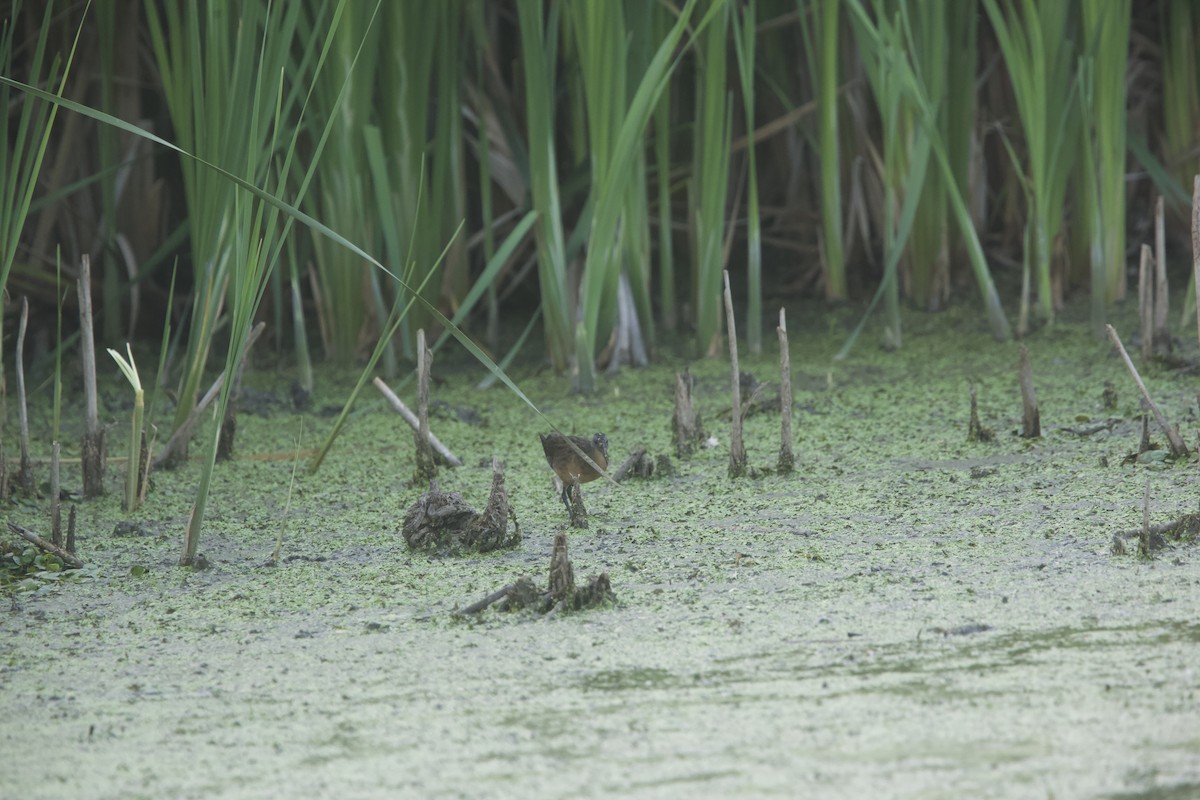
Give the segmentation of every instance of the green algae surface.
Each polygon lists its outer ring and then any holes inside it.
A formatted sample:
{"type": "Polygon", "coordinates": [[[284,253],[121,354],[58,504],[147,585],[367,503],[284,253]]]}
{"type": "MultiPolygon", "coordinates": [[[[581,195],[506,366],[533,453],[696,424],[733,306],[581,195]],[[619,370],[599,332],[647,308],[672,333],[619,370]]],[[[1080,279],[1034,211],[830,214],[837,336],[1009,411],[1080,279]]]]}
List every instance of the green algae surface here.
{"type": "MultiPolygon", "coordinates": [[[[567,522],[537,440],[541,422],[505,389],[475,390],[481,372],[464,364],[435,363],[433,430],[467,465],[440,473],[439,484],[482,509],[490,486],[490,458],[501,456],[524,541],[513,551],[457,558],[410,553],[398,529],[414,500],[412,433],[381,402],[365,395],[320,472],[293,471],[292,450],[314,447],[332,423],[320,407],[343,400],[356,376],[344,371],[323,372],[312,411],[294,413],[283,402],[239,419],[236,461],[218,466],[201,546],[208,570],[175,567],[196,481],[202,431],[189,466],[156,474],[147,505],[129,518],[120,511],[120,468],[109,468],[109,497],[79,505],[79,551],[87,569],[7,597],[0,608],[0,796],[21,798],[496,797],[1187,797],[1200,795],[1200,565],[1195,546],[1178,543],[1148,559],[1111,554],[1113,533],[1139,528],[1149,483],[1152,525],[1198,510],[1197,461],[1124,460],[1138,448],[1141,409],[1133,385],[1109,346],[1069,319],[1029,340],[1044,432],[1041,440],[1022,440],[1016,344],[997,344],[967,311],[909,317],[904,350],[887,354],[863,342],[846,362],[832,361],[845,330],[826,321],[811,331],[792,314],[796,472],[774,474],[780,416],[770,403],[779,376],[775,355],[743,359],[743,368],[768,384],[764,410],[747,416],[745,439],[755,478],[728,480],[728,371],[722,362],[693,362],[698,406],[717,444],[675,464],[675,477],[584,486],[591,528],[568,534],[577,581],[607,571],[619,602],[572,616],[485,612],[463,620],[453,612],[528,573],[544,586],[553,537],[567,522]],[[997,433],[993,442],[967,442],[968,383],[977,385],[981,421],[997,433]],[[1106,381],[1118,387],[1115,410],[1101,403],[1106,381]],[[266,563],[282,529],[280,560],[266,563]]],[[[594,397],[571,396],[562,378],[517,368],[512,376],[564,432],[608,434],[614,468],[636,447],[668,454],[674,372],[685,364],[663,356],[657,366],[612,376],[594,397]]],[[[1152,394],[1189,443],[1197,441],[1196,378],[1149,364],[1142,372],[1152,394]]],[[[247,389],[285,399],[289,376],[268,370],[247,374],[247,389]]],[[[21,501],[7,510],[8,519],[44,532],[45,502],[21,501]]],[[[104,398],[117,442],[129,405],[116,390],[104,398]]]]}

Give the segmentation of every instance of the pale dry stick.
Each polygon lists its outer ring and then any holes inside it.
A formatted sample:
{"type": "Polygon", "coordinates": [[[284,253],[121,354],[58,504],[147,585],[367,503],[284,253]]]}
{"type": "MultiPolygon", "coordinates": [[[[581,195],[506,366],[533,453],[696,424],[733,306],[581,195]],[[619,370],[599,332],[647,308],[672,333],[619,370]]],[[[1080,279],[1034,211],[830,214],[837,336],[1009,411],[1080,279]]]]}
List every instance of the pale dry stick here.
{"type": "MultiPolygon", "coordinates": [[[[387,385],[380,377],[373,378],[373,383],[393,408],[415,431],[419,431],[420,425],[417,415],[413,413],[387,385]]],[[[451,466],[458,467],[464,463],[448,449],[433,433],[429,431],[429,443],[434,450],[440,456],[451,466]]]]}
{"type": "Polygon", "coordinates": [[[1141,355],[1143,362],[1149,361],[1153,354],[1154,335],[1153,324],[1155,315],[1152,271],[1152,265],[1153,257],[1149,246],[1143,243],[1140,249],[1138,291],[1138,308],[1141,337],[1141,355]]]}
{"type": "Polygon", "coordinates": [[[67,565],[74,568],[83,568],[83,562],[65,549],[43,539],[31,531],[10,520],[7,524],[10,531],[22,537],[40,549],[58,556],[67,565]]]}
{"type": "Polygon", "coordinates": [[[505,598],[517,588],[517,584],[513,583],[505,586],[482,599],[463,608],[455,612],[455,616],[465,616],[477,613],[484,610],[493,604],[505,598]]]}
{"type": "Polygon", "coordinates": [[[1160,195],[1157,199],[1155,207],[1155,288],[1154,311],[1154,338],[1160,347],[1164,347],[1169,351],[1171,347],[1168,313],[1169,309],[1169,288],[1166,269],[1164,206],[1164,198],[1160,195]]]}
{"type": "Polygon", "coordinates": [[[1033,380],[1031,363],[1028,349],[1023,343],[1020,348],[1018,377],[1023,401],[1023,428],[1022,437],[1027,438],[1037,438],[1041,437],[1040,416],[1033,380]]]}
{"type": "Polygon", "coordinates": [[[1193,273],[1196,301],[1196,314],[1198,343],[1200,343],[1200,173],[1194,177],[1192,216],[1193,273]]]}
{"type": "Polygon", "coordinates": [[[728,271],[724,270],[724,298],[731,365],[731,383],[732,405],[729,477],[736,478],[745,474],[747,457],[743,439],[739,363],[738,358],[735,320],[728,271]]]}
{"type": "Polygon", "coordinates": [[[51,504],[51,540],[56,546],[62,543],[62,528],[60,490],[60,463],[61,445],[56,440],[52,445],[50,482],[51,504]]]}
{"type": "Polygon", "coordinates": [[[274,565],[278,563],[286,521],[289,513],[298,466],[300,462],[300,446],[303,436],[304,426],[302,417],[300,429],[296,442],[295,455],[293,459],[293,468],[283,511],[281,516],[278,534],[274,549],[268,560],[268,565],[274,565]]]}
{"type": "Polygon", "coordinates": [[[781,306],[779,316],[779,324],[777,328],[780,351],[780,400],[781,422],[781,445],[777,468],[780,473],[791,472],[794,468],[794,455],[792,445],[792,387],[790,373],[790,355],[787,335],[785,310],[781,306]]]}
{"type": "MultiPolygon", "coordinates": [[[[185,442],[189,441],[193,431],[201,416],[207,408],[218,396],[224,384],[226,374],[222,372],[216,379],[182,424],[172,434],[153,463],[155,468],[161,468],[174,462],[185,442]]],[[[265,330],[266,322],[259,322],[247,336],[239,358],[244,359],[249,350],[265,330]]]]}
{"type": "Polygon", "coordinates": [[[82,465],[84,497],[97,497],[103,493],[103,480],[105,465],[104,430],[99,425],[92,298],[91,293],[90,257],[85,253],[82,257],[80,275],[77,284],[77,294],[80,307],[81,333],[81,354],[84,376],[85,402],[85,431],[82,444],[82,465]]]}
{"type": "MultiPolygon", "coordinates": [[[[1106,331],[1118,350],[1120,355],[1143,397],[1168,439],[1173,457],[1186,457],[1189,452],[1187,446],[1179,435],[1170,424],[1150,396],[1146,387],[1122,343],[1119,336],[1111,324],[1106,324],[1106,331]]],[[[1196,185],[1200,188],[1200,180],[1196,185]]]]}
{"type": "Polygon", "coordinates": [[[432,479],[436,474],[436,468],[430,443],[430,432],[428,418],[428,413],[430,386],[430,372],[432,353],[427,349],[424,329],[417,329],[418,426],[415,434],[416,440],[416,454],[417,476],[422,479],[432,479]]]}
{"type": "Polygon", "coordinates": [[[1150,539],[1150,508],[1151,486],[1149,479],[1146,484],[1144,496],[1143,515],[1143,522],[1141,531],[1139,537],[1138,555],[1143,558],[1149,557],[1151,552],[1150,539]]]}
{"type": "Polygon", "coordinates": [[[152,463],[151,459],[152,441],[148,442],[144,429],[141,436],[141,446],[139,456],[137,494],[137,502],[139,507],[145,503],[148,490],[149,476],[152,463]]]}
{"type": "Polygon", "coordinates": [[[72,504],[69,510],[66,542],[65,546],[68,553],[76,553],[76,528],[77,510],[78,506],[72,504]]]}
{"type": "Polygon", "coordinates": [[[29,311],[27,297],[22,297],[21,310],[16,347],[16,371],[18,399],[20,447],[21,452],[18,482],[23,492],[32,495],[35,489],[29,449],[29,430],[25,379],[23,363],[24,359],[24,345],[29,311]]]}

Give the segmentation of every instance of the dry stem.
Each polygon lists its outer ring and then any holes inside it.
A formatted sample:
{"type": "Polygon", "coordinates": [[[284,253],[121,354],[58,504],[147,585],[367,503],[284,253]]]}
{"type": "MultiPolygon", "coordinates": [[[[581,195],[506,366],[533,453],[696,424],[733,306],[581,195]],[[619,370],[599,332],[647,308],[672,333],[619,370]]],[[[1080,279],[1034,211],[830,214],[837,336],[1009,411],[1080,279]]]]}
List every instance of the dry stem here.
{"type": "MultiPolygon", "coordinates": [[[[1106,324],[1107,333],[1117,348],[1121,357],[1143,397],[1168,439],[1172,455],[1176,457],[1183,457],[1188,455],[1188,448],[1179,435],[1169,423],[1158,407],[1151,398],[1145,385],[1132,362],[1117,333],[1111,324],[1106,324]]],[[[1196,185],[1200,189],[1200,179],[1196,185]]]]}
{"type": "Polygon", "coordinates": [[[732,479],[745,475],[747,456],[743,439],[743,423],[741,409],[740,374],[737,347],[735,320],[728,271],[724,271],[724,295],[731,366],[731,382],[732,408],[729,475],[732,479]]]}
{"type": "MultiPolygon", "coordinates": [[[[419,421],[417,417],[400,399],[381,378],[375,377],[373,382],[378,391],[382,394],[392,407],[415,431],[419,431],[419,421]]],[[[448,464],[455,467],[462,466],[463,462],[448,449],[431,431],[429,437],[429,443],[437,454],[448,464]]]]}

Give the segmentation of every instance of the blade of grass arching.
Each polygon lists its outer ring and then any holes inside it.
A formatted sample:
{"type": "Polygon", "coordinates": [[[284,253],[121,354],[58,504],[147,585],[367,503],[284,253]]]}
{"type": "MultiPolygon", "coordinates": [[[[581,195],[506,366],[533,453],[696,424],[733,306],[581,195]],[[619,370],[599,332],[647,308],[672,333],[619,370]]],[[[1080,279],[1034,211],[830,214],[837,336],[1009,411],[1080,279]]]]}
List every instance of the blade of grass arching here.
{"type": "Polygon", "coordinates": [[[325,224],[295,206],[235,173],[185,150],[180,146],[121,119],[6,76],[0,74],[0,85],[6,85],[74,112],[141,137],[180,156],[185,160],[214,173],[295,221],[333,240],[395,279],[400,277],[359,246],[325,224]]]}
{"type": "MultiPolygon", "coordinates": [[[[747,216],[748,225],[747,232],[747,315],[745,326],[748,347],[751,355],[760,355],[762,350],[762,242],[754,140],[747,144],[748,199],[747,216]]],[[[741,14],[733,13],[734,39],[747,133],[755,130],[754,107],[754,88],[756,25],[756,0],[750,0],[744,7],[741,14]]],[[[840,254],[840,236],[838,236],[838,249],[840,254]]]]}
{"type": "MultiPolygon", "coordinates": [[[[540,321],[542,313],[541,305],[539,305],[520,335],[510,349],[498,363],[498,367],[502,372],[507,372],[512,361],[522,349],[532,332],[540,321]]],[[[482,390],[491,388],[499,378],[495,373],[490,373],[477,384],[476,388],[482,390]]]]}
{"type": "MultiPolygon", "coordinates": [[[[526,213],[497,249],[455,311],[450,323],[459,327],[479,300],[492,287],[497,276],[521,241],[525,239],[536,220],[537,212],[532,210],[526,213]]],[[[443,330],[431,349],[436,352],[451,334],[448,330],[443,330]]]]}
{"type": "Polygon", "coordinates": [[[1145,170],[1156,190],[1166,198],[1172,206],[1179,208],[1190,206],[1191,200],[1180,181],[1152,152],[1143,135],[1127,131],[1127,146],[1130,153],[1141,167],[1145,170]]]}
{"type": "Polygon", "coordinates": [[[546,344],[554,369],[561,371],[572,361],[574,333],[574,307],[569,296],[566,259],[554,140],[555,116],[552,85],[553,63],[548,56],[554,49],[547,47],[545,30],[555,30],[558,5],[551,5],[549,24],[543,27],[543,4],[537,0],[518,0],[518,17],[522,46],[522,65],[525,79],[527,128],[533,208],[538,214],[536,233],[539,264],[539,284],[546,328],[546,344]]]}
{"type": "Polygon", "coordinates": [[[297,222],[328,237],[370,263],[377,269],[384,271],[394,279],[400,277],[356,244],[328,226],[295,206],[235,173],[184,149],[178,145],[126,121],[68,99],[59,97],[35,86],[27,84],[0,74],[0,85],[6,85],[74,112],[141,137],[180,156],[185,160],[212,172],[297,222]]]}
{"type": "MultiPolygon", "coordinates": [[[[0,74],[0,84],[14,88],[38,98],[141,137],[181,156],[186,160],[215,173],[268,206],[279,211],[291,219],[333,240],[399,282],[401,278],[356,244],[293,205],[242,177],[186,151],[177,145],[116,117],[58,96],[0,74]]],[[[461,331],[457,329],[431,304],[420,296],[419,287],[405,286],[412,302],[427,303],[427,310],[435,320],[451,329],[453,334],[496,378],[502,382],[543,419],[540,411],[504,372],[461,331]]],[[[308,187],[307,177],[301,191],[308,187]]],[[[316,149],[319,156],[320,145],[316,149]]]]}
{"type": "Polygon", "coordinates": [[[1094,127],[1095,153],[1098,163],[1098,193],[1100,205],[1105,269],[1106,301],[1124,300],[1126,290],[1125,265],[1126,68],[1128,57],[1131,11],[1130,0],[1082,0],[1082,14],[1085,37],[1094,51],[1094,106],[1095,120],[1103,122],[1094,127]]]}
{"type": "MultiPolygon", "coordinates": [[[[415,287],[404,286],[403,305],[400,304],[400,295],[383,327],[383,333],[377,341],[374,349],[342,409],[320,447],[309,462],[308,471],[313,474],[318,470],[340,432],[359,394],[368,381],[387,345],[407,316],[413,305],[419,302],[425,303],[430,310],[436,310],[436,306],[429,302],[421,292],[424,287],[419,285],[415,287]]],[[[427,283],[435,273],[435,269],[427,269],[422,276],[427,283]]],[[[448,242],[439,257],[439,261],[445,258],[453,242],[448,242]]],[[[463,221],[455,232],[455,238],[459,235],[466,221],[463,221]]],[[[402,282],[398,276],[391,275],[398,282],[402,282]]],[[[454,324],[447,322],[452,329],[454,324]]]]}
{"type": "MultiPolygon", "coordinates": [[[[395,293],[391,309],[381,325],[381,333],[356,384],[322,444],[309,462],[308,472],[315,473],[328,453],[341,430],[357,398],[380,359],[390,351],[390,343],[407,318],[409,310],[420,298],[421,286],[414,291],[406,283],[407,274],[403,277],[388,270],[365,253],[361,254],[394,279],[400,288],[395,293]]],[[[414,220],[409,232],[408,250],[398,263],[401,267],[410,261],[422,209],[425,185],[424,176],[424,160],[422,160],[420,178],[416,184],[417,196],[413,207],[418,215],[414,220]]],[[[425,281],[429,280],[435,272],[431,269],[425,272],[425,281]]],[[[387,203],[384,207],[390,208],[391,194],[386,193],[387,203]]],[[[449,245],[437,258],[444,258],[449,245]]],[[[357,245],[351,245],[349,249],[357,253],[357,245]]],[[[368,141],[372,133],[368,128],[368,141]]],[[[460,223],[460,231],[465,223],[460,223]]]]}
{"type": "MultiPolygon", "coordinates": [[[[371,270],[368,279],[370,297],[375,317],[383,328],[383,321],[388,319],[390,314],[388,301],[385,295],[385,282],[376,270],[371,270]]],[[[386,379],[393,380],[400,372],[400,367],[396,344],[393,339],[389,338],[382,352],[383,358],[383,372],[386,379]]],[[[394,306],[399,302],[400,298],[394,298],[391,305],[394,306]]]]}

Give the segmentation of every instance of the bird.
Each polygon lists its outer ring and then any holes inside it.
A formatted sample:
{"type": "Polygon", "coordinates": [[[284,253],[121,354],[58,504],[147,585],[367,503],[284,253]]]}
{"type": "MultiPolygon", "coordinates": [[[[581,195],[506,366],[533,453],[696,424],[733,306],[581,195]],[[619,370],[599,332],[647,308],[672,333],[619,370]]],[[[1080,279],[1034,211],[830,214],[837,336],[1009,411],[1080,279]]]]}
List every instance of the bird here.
{"type": "Polygon", "coordinates": [[[579,436],[568,436],[558,433],[543,434],[538,433],[547,462],[563,483],[561,499],[570,514],[570,497],[571,486],[575,480],[584,483],[600,478],[600,474],[572,448],[571,444],[584,453],[602,469],[607,469],[608,465],[607,453],[609,441],[604,433],[596,433],[590,440],[579,436]]]}

